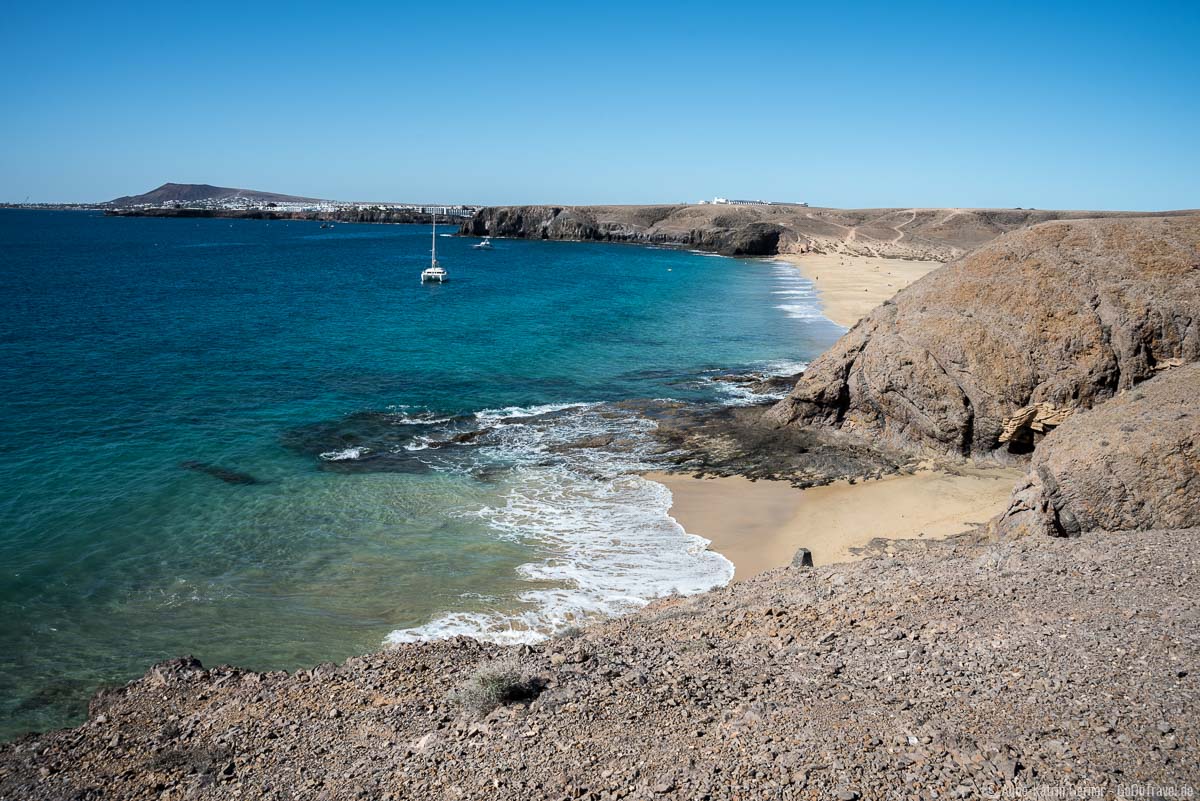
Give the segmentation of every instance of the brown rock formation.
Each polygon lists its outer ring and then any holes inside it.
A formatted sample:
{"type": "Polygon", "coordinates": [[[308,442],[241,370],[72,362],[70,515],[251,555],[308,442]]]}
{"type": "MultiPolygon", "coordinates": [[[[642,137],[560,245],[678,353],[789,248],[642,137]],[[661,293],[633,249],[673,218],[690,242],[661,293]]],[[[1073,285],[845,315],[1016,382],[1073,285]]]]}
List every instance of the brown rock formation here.
{"type": "Polygon", "coordinates": [[[996,522],[996,530],[1003,535],[1048,534],[1071,537],[1092,529],[1123,530],[1200,525],[1200,400],[1200,363],[1174,368],[1091,411],[1072,418],[1045,439],[1034,455],[1028,476],[1015,488],[1009,509],[996,522]]]}
{"type": "MultiPolygon", "coordinates": [[[[483,208],[459,229],[465,235],[540,239],[587,240],[682,246],[732,255],[763,255],[816,251],[946,261],[1008,232],[1046,221],[1065,219],[1152,216],[1127,212],[1061,211],[1022,209],[857,209],[812,208],[793,204],[732,204],[728,205],[573,206],[535,205],[483,208]]],[[[1161,212],[1156,217],[1196,212],[1161,212]]]]}
{"type": "Polygon", "coordinates": [[[1008,234],[918,281],[875,310],[811,365],[790,396],[768,413],[778,425],[817,425],[858,433],[911,452],[973,456],[1028,452],[1047,428],[1073,410],[1086,409],[1154,375],[1163,364],[1200,360],[1200,216],[1168,218],[1081,220],[1048,223],[1008,234]],[[1018,425],[1028,405],[1045,410],[1041,426],[1018,425]]]}

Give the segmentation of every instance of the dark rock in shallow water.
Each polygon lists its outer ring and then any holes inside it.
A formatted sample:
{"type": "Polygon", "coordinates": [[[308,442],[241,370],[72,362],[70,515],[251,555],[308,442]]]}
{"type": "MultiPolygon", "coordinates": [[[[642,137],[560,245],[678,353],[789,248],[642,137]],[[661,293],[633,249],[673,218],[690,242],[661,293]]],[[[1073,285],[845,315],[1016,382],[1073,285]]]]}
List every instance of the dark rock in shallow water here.
{"type": "Polygon", "coordinates": [[[609,434],[602,434],[576,440],[569,442],[551,446],[550,445],[549,450],[554,453],[562,453],[580,449],[596,449],[609,447],[614,443],[616,439],[615,435],[609,434]]]}
{"type": "Polygon", "coordinates": [[[875,478],[898,472],[909,465],[911,459],[903,454],[863,444],[853,439],[817,429],[793,428],[780,430],[764,419],[766,406],[740,407],[659,409],[656,418],[659,427],[652,433],[661,444],[661,457],[680,471],[700,476],[743,476],[753,479],[785,480],[797,487],[824,485],[840,479],[875,478]]]}
{"type": "Polygon", "coordinates": [[[465,428],[475,423],[472,417],[441,417],[372,411],[355,413],[342,418],[309,424],[284,432],[282,440],[285,447],[295,452],[318,459],[321,469],[339,472],[395,472],[424,473],[431,469],[426,460],[427,452],[466,446],[483,434],[483,430],[465,428]]]}
{"type": "Polygon", "coordinates": [[[237,485],[250,485],[263,483],[251,475],[212,464],[192,460],[181,462],[180,466],[185,469],[207,474],[224,482],[237,485]]]}
{"type": "Polygon", "coordinates": [[[719,375],[712,378],[713,381],[741,386],[756,394],[765,395],[780,393],[786,393],[795,387],[797,383],[803,376],[803,371],[788,375],[775,375],[764,373],[754,373],[719,375]]]}

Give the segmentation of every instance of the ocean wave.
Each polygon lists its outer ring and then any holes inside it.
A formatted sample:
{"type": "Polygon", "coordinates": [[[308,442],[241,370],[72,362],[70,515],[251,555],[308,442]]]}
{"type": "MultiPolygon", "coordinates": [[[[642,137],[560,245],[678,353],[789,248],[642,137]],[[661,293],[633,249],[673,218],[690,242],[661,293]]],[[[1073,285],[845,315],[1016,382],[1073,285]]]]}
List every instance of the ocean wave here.
{"type": "Polygon", "coordinates": [[[486,610],[451,610],[423,625],[392,632],[385,641],[392,644],[464,635],[502,643],[531,642],[545,638],[559,628],[588,619],[624,614],[666,595],[698,593],[728,583],[734,568],[724,556],[707,550],[708,541],[686,532],[669,514],[671,498],[668,488],[636,474],[654,466],[654,422],[631,411],[595,403],[510,407],[478,413],[481,418],[501,422],[469,456],[477,464],[502,462],[510,465],[501,502],[464,513],[482,520],[496,537],[531,544],[546,556],[519,566],[518,575],[539,587],[518,593],[511,603],[486,610]],[[517,423],[503,423],[514,418],[530,418],[517,423]]]}
{"type": "Polygon", "coordinates": [[[370,448],[363,446],[356,446],[334,451],[324,452],[318,455],[322,460],[335,462],[340,461],[350,461],[359,459],[371,452],[370,448]]]}
{"type": "Polygon", "coordinates": [[[756,391],[743,384],[726,382],[718,382],[717,392],[721,395],[721,403],[726,406],[733,406],[738,407],[759,405],[784,399],[789,393],[790,389],[783,389],[767,391],[756,391]]]}
{"type": "Polygon", "coordinates": [[[510,406],[497,409],[485,409],[475,413],[476,419],[486,423],[492,423],[515,418],[530,418],[578,408],[588,408],[598,406],[598,403],[565,403],[563,404],[546,404],[523,407],[519,406],[510,406]]]}
{"type": "Polygon", "coordinates": [[[782,304],[774,307],[783,311],[790,317],[794,319],[824,319],[824,315],[819,307],[815,305],[797,304],[782,304]]]}
{"type": "Polygon", "coordinates": [[[480,511],[495,530],[527,541],[532,540],[550,556],[518,567],[519,574],[528,581],[555,586],[528,590],[517,595],[518,610],[455,611],[441,615],[423,626],[393,631],[385,641],[394,644],[464,635],[501,643],[537,642],[563,627],[591,619],[630,613],[663,596],[700,593],[729,582],[734,567],[723,555],[707,550],[708,540],[688,533],[669,515],[671,495],[665,486],[633,474],[607,480],[583,481],[556,471],[532,471],[508,494],[504,505],[480,511]]]}
{"type": "Polygon", "coordinates": [[[765,374],[769,376],[792,376],[807,370],[809,362],[805,361],[783,360],[775,360],[766,363],[762,369],[765,374]]]}
{"type": "Polygon", "coordinates": [[[392,421],[397,424],[404,425],[435,425],[451,422],[456,418],[452,416],[440,415],[425,409],[414,412],[409,412],[413,407],[406,405],[393,405],[386,408],[392,416],[392,421]]]}
{"type": "MultiPolygon", "coordinates": [[[[729,380],[730,376],[718,374],[707,378],[714,392],[720,396],[720,402],[727,406],[752,406],[785,399],[791,390],[792,386],[782,386],[772,389],[757,388],[750,382],[743,379],[729,380]]],[[[774,360],[755,364],[748,371],[748,376],[763,381],[775,378],[794,376],[808,369],[808,361],[774,360]]]]}

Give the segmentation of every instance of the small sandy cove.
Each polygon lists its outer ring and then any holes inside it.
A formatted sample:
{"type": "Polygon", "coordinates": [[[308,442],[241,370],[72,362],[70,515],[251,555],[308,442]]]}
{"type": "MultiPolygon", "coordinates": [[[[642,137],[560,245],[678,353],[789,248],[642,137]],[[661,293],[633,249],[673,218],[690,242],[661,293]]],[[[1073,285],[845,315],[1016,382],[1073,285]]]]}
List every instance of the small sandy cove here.
{"type": "Polygon", "coordinates": [[[645,477],[668,486],[674,498],[670,514],[689,532],[711,540],[710,549],[726,556],[735,566],[735,581],[790,563],[798,548],[809,548],[817,565],[854,559],[850,549],[864,545],[877,536],[891,539],[940,538],[963,532],[1005,510],[1014,483],[1023,473],[1015,468],[961,468],[951,473],[929,470],[853,484],[842,482],[801,490],[781,481],[753,481],[740,477],[701,479],[676,474],[650,473],[645,477]]]}
{"type": "MultiPolygon", "coordinates": [[[[966,531],[1003,511],[1021,470],[1013,468],[963,468],[950,472],[928,470],[850,485],[847,481],[800,491],[784,481],[753,481],[740,477],[699,479],[683,475],[656,473],[645,476],[666,485],[674,495],[671,515],[689,532],[711,540],[710,548],[728,557],[735,565],[735,581],[790,563],[798,548],[809,548],[817,565],[854,559],[851,550],[879,537],[893,539],[940,538],[966,531]]],[[[816,286],[825,316],[842,326],[851,327],[875,307],[921,277],[943,265],[939,262],[833,254],[784,254],[776,258],[795,265],[816,286]]]]}
{"type": "Polygon", "coordinates": [[[942,266],[942,262],[869,257],[840,254],[807,253],[803,254],[784,254],[774,258],[797,266],[804,276],[813,282],[819,294],[824,315],[839,325],[849,328],[882,302],[924,275],[942,266]]]}

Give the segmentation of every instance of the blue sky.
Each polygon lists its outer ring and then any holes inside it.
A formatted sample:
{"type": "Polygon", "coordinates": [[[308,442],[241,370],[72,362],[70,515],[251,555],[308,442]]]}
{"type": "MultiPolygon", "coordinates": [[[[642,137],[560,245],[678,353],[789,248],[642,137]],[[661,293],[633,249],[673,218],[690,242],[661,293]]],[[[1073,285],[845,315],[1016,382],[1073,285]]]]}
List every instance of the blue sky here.
{"type": "Polygon", "coordinates": [[[0,200],[89,201],[145,191],[165,181],[209,183],[340,199],[501,203],[676,202],[718,195],[800,201],[833,206],[966,206],[1157,209],[1200,206],[1200,2],[814,3],[696,2],[681,3],[401,3],[9,4],[0,23],[0,200]]]}

